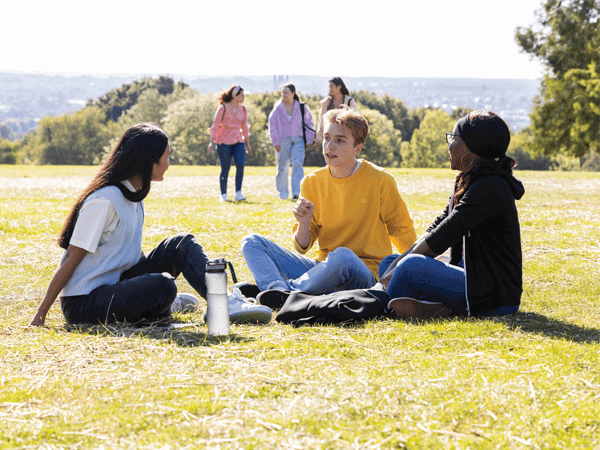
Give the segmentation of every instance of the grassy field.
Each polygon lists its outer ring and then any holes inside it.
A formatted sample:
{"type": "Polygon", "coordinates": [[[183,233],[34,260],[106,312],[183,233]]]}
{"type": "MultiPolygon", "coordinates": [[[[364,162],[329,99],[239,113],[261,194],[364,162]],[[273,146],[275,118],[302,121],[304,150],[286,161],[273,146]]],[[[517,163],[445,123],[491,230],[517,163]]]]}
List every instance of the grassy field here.
{"type": "MultiPolygon", "coordinates": [[[[61,448],[220,449],[388,449],[454,448],[459,449],[600,449],[600,174],[517,172],[527,188],[525,196],[518,204],[523,236],[525,290],[520,312],[513,318],[482,320],[451,320],[431,322],[373,321],[352,326],[291,327],[273,322],[267,326],[233,326],[229,339],[208,339],[203,318],[205,306],[197,313],[174,316],[175,322],[193,322],[191,326],[170,332],[156,328],[135,329],[124,325],[83,327],[66,326],[58,305],[53,306],[44,329],[28,329],[28,323],[44,293],[62,251],[53,242],[72,203],[97,169],[88,167],[0,166],[0,448],[55,449],[61,448]]],[[[156,183],[146,201],[146,219],[143,244],[146,252],[166,237],[185,230],[194,233],[212,258],[224,255],[234,263],[240,279],[251,279],[238,247],[242,236],[258,231],[291,249],[292,202],[275,199],[274,168],[247,168],[244,186],[247,203],[218,203],[217,167],[171,167],[163,183],[156,183]]],[[[454,176],[449,170],[392,170],[420,234],[446,204],[454,176]]],[[[191,291],[183,278],[177,282],[181,291],[191,291]]]]}

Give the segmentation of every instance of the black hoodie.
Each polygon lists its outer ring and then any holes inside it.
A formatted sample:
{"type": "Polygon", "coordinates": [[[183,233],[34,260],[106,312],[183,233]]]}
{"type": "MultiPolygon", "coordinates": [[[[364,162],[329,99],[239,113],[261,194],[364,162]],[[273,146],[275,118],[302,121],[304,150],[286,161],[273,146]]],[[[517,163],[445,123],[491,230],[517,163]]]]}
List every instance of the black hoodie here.
{"type": "Polygon", "coordinates": [[[452,208],[452,197],[444,212],[438,216],[427,231],[431,234],[425,239],[428,246],[439,255],[451,247],[451,264],[457,265],[463,257],[463,245],[464,251],[466,284],[467,312],[472,315],[478,315],[505,306],[519,306],[522,292],[522,260],[520,228],[515,201],[523,196],[524,188],[521,182],[508,173],[488,172],[470,185],[456,206],[452,208]]]}

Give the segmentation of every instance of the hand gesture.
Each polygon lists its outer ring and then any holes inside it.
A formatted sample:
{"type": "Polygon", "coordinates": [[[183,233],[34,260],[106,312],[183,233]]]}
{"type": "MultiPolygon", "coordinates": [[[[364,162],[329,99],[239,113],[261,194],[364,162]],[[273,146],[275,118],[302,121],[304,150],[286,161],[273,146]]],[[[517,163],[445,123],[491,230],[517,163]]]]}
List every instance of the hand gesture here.
{"type": "Polygon", "coordinates": [[[314,213],[314,204],[300,196],[294,208],[293,213],[297,221],[301,224],[310,224],[314,213]]]}
{"type": "Polygon", "coordinates": [[[208,151],[209,153],[213,153],[213,144],[212,142],[208,144],[208,151]]]}
{"type": "Polygon", "coordinates": [[[275,145],[277,146],[274,146],[276,152],[279,153],[281,152],[281,146],[279,145],[275,145]]]}

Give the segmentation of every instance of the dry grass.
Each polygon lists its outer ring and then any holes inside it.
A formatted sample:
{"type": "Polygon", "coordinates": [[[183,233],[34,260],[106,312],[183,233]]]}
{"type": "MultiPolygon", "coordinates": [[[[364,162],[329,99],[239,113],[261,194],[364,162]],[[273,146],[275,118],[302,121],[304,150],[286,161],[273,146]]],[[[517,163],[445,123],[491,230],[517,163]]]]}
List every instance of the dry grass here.
{"type": "MultiPolygon", "coordinates": [[[[0,271],[0,389],[0,448],[133,448],[156,449],[195,448],[294,448],[298,449],[397,448],[599,448],[600,444],[600,291],[597,281],[600,270],[600,176],[587,174],[520,173],[528,191],[519,205],[522,224],[525,267],[523,309],[515,318],[494,320],[457,320],[423,323],[383,320],[348,326],[294,328],[273,322],[268,326],[234,326],[228,339],[207,338],[203,311],[174,317],[174,322],[191,325],[169,330],[164,324],[139,329],[123,324],[111,326],[66,326],[58,307],[52,308],[46,329],[26,328],[61,255],[52,241],[75,197],[89,178],[36,169],[30,178],[6,176],[0,167],[0,271]]],[[[216,168],[172,168],[164,182],[156,185],[146,203],[145,249],[149,249],[169,234],[192,230],[211,256],[224,254],[233,261],[242,280],[251,277],[239,252],[239,239],[249,232],[261,233],[288,245],[292,203],[274,199],[274,169],[250,168],[244,183],[249,202],[221,204],[217,200],[216,168]]],[[[443,207],[453,182],[451,172],[430,170],[393,171],[420,233],[443,207]]],[[[177,280],[181,290],[190,290],[185,280],[177,280]]]]}

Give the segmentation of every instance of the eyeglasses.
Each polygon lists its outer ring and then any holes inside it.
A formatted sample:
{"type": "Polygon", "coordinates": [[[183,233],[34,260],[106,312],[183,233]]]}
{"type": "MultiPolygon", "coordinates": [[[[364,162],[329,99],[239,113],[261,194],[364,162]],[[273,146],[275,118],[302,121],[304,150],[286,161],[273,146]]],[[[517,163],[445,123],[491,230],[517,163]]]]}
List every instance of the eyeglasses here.
{"type": "Polygon", "coordinates": [[[447,132],[446,135],[446,140],[449,145],[452,141],[453,141],[454,137],[460,137],[460,135],[454,135],[453,133],[449,132],[447,132]]]}

